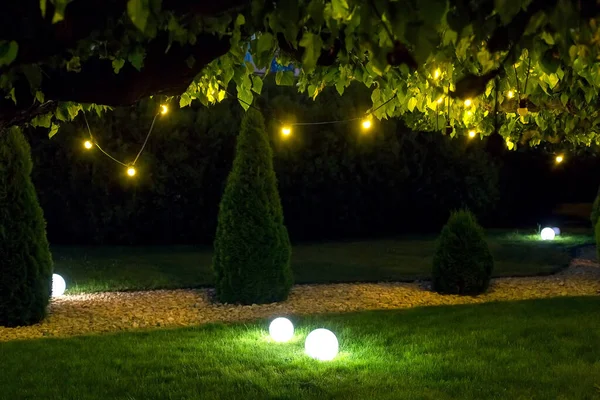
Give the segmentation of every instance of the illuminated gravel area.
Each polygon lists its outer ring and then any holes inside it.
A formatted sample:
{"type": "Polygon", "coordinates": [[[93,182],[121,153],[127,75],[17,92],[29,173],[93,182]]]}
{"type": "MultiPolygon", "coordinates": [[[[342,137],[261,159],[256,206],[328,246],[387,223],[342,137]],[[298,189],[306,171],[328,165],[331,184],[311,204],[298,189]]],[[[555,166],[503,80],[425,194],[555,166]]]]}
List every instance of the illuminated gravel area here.
{"type": "Polygon", "coordinates": [[[190,326],[213,322],[245,321],[284,315],[295,315],[382,309],[396,309],[423,306],[464,304],[566,296],[600,295],[600,266],[595,261],[594,247],[581,249],[579,255],[567,269],[555,275],[543,277],[509,278],[494,279],[487,294],[475,297],[441,295],[431,292],[426,282],[402,283],[303,285],[294,286],[288,301],[263,305],[239,306],[213,303],[213,289],[191,290],[166,290],[139,292],[112,292],[64,296],[52,300],[48,319],[34,326],[15,328],[0,328],[0,341],[45,337],[60,337],[87,334],[97,332],[108,332],[148,328],[190,326]]]}

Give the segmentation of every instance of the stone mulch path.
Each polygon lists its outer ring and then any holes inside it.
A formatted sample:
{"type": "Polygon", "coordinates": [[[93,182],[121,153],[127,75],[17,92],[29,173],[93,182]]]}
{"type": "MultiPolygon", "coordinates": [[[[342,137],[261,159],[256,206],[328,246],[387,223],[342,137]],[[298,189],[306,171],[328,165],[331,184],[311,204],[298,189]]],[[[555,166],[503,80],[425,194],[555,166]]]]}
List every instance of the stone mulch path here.
{"type": "Polygon", "coordinates": [[[190,326],[213,322],[225,322],[244,321],[293,314],[297,315],[382,309],[396,309],[422,306],[464,304],[566,296],[600,295],[600,266],[595,261],[595,248],[589,247],[581,250],[570,266],[558,274],[543,277],[507,278],[493,279],[488,293],[475,297],[436,294],[430,291],[427,283],[387,283],[298,285],[293,288],[288,300],[284,302],[262,305],[240,306],[213,303],[213,289],[189,290],[164,290],[140,292],[113,292],[64,296],[51,300],[49,317],[41,323],[33,326],[14,328],[0,328],[0,341],[46,337],[61,337],[93,333],[162,327],[190,326]]]}

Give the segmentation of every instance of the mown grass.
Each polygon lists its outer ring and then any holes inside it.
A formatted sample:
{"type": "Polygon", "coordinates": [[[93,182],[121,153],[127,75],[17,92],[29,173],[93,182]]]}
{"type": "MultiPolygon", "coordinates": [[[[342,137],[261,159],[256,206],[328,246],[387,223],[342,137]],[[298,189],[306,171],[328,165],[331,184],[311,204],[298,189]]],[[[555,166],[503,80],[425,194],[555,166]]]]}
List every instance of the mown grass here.
{"type": "Polygon", "coordinates": [[[279,344],[271,342],[266,333],[268,321],[247,324],[213,325],[193,328],[113,334],[62,339],[46,339],[0,343],[0,357],[2,368],[0,375],[0,399],[229,399],[560,399],[595,399],[600,397],[600,297],[587,297],[436,307],[292,318],[299,329],[291,343],[279,344]],[[340,355],[331,362],[318,362],[307,357],[303,350],[303,342],[308,332],[316,327],[325,327],[335,332],[340,340],[340,355]]]}
{"type": "MultiPolygon", "coordinates": [[[[189,288],[212,285],[211,258],[211,248],[187,246],[125,247],[112,246],[104,247],[56,247],[52,248],[55,264],[55,271],[66,279],[68,287],[67,293],[93,292],[102,291],[189,288]]],[[[425,279],[429,276],[436,238],[428,237],[406,237],[397,239],[300,244],[293,247],[292,265],[296,283],[368,282],[425,279]]],[[[495,260],[495,276],[515,276],[549,274],[568,263],[574,246],[592,242],[589,236],[561,236],[552,242],[541,242],[536,235],[526,235],[514,233],[491,234],[488,241],[495,260]]]]}

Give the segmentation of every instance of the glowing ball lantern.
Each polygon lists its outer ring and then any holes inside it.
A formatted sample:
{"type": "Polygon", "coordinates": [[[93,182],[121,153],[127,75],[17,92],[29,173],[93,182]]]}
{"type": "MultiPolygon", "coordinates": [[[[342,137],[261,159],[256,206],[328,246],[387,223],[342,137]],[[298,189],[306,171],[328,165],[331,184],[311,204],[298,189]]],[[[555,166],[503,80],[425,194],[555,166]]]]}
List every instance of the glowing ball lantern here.
{"type": "Polygon", "coordinates": [[[286,318],[280,317],[272,321],[269,327],[269,333],[273,340],[277,342],[286,342],[290,340],[293,336],[294,332],[294,328],[292,322],[286,318]]]}
{"type": "Polygon", "coordinates": [[[553,240],[555,237],[555,233],[553,229],[548,227],[544,228],[543,228],[541,232],[541,239],[544,240],[553,240]]]}
{"type": "Polygon", "coordinates": [[[339,346],[338,341],[334,333],[326,329],[316,329],[307,336],[305,343],[305,352],[312,358],[323,361],[329,361],[335,358],[338,352],[339,346]]]}
{"type": "Polygon", "coordinates": [[[66,289],[66,283],[64,279],[59,275],[57,274],[53,274],[52,277],[52,297],[56,297],[61,296],[63,295],[66,289]]]}
{"type": "Polygon", "coordinates": [[[553,232],[554,230],[555,236],[557,236],[561,234],[561,232],[560,228],[556,227],[552,227],[553,232]]]}

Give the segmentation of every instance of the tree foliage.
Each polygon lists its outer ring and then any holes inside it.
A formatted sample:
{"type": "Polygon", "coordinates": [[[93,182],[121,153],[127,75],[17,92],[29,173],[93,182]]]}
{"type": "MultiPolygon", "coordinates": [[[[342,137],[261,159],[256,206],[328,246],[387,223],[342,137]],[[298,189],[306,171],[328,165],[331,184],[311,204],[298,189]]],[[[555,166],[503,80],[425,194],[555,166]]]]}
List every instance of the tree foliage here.
{"type": "Polygon", "coordinates": [[[45,223],[30,176],[32,165],[29,146],[19,129],[13,128],[0,136],[0,255],[0,325],[5,326],[27,325],[39,322],[45,316],[51,288],[52,262],[45,230],[45,223]]]}
{"type": "Polygon", "coordinates": [[[263,118],[259,111],[250,110],[243,119],[232,170],[228,178],[220,207],[215,241],[213,266],[215,274],[215,284],[218,297],[222,302],[247,304],[272,302],[285,300],[292,285],[293,279],[290,265],[291,247],[287,231],[283,222],[283,216],[272,159],[272,153],[265,130],[263,118]]]}
{"type": "Polygon", "coordinates": [[[448,294],[476,295],[485,292],[489,285],[493,268],[493,259],[488,247],[483,230],[478,224],[474,216],[471,212],[464,210],[455,212],[451,215],[446,226],[442,229],[434,256],[432,276],[433,289],[438,292],[448,294]]]}
{"type": "Polygon", "coordinates": [[[454,0],[426,0],[390,1],[381,0],[229,1],[201,4],[192,1],[166,2],[131,0],[124,2],[27,0],[9,8],[2,14],[7,22],[0,31],[0,88],[7,98],[2,124],[29,122],[35,115],[45,115],[40,122],[50,123],[53,133],[60,122],[75,117],[80,110],[97,107],[88,103],[111,105],[126,104],[152,94],[180,95],[179,104],[184,107],[196,99],[205,105],[224,100],[228,86],[234,85],[243,108],[261,92],[261,79],[254,75],[254,67],[243,59],[248,48],[258,69],[268,66],[274,54],[282,64],[292,63],[302,69],[296,81],[292,72],[276,72],[276,81],[282,85],[296,84],[300,91],[315,99],[327,86],[334,86],[341,95],[351,82],[360,82],[371,89],[373,108],[393,99],[375,112],[377,118],[402,117],[412,129],[449,131],[453,137],[475,129],[482,137],[498,132],[509,149],[546,142],[586,147],[599,142],[600,115],[597,108],[600,85],[600,32],[597,20],[600,8],[595,1],[555,0],[484,1],[454,0]],[[10,22],[25,14],[39,21],[39,25],[16,27],[10,22]],[[463,105],[470,98],[472,106],[463,105]]]}

